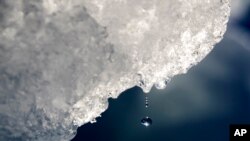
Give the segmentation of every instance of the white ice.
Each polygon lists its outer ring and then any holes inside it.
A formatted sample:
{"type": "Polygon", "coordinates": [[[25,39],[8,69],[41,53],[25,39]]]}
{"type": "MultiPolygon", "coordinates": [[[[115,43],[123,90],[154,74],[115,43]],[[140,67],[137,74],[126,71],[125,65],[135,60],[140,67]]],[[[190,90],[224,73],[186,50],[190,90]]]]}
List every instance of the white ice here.
{"type": "Polygon", "coordinates": [[[222,38],[225,31],[230,9],[228,0],[135,0],[76,0],[72,1],[60,0],[42,0],[38,1],[22,0],[0,0],[0,140],[33,140],[42,141],[69,140],[75,135],[76,128],[94,119],[108,108],[107,98],[116,98],[123,91],[136,85],[141,87],[147,93],[154,84],[158,88],[164,88],[167,82],[175,75],[184,73],[192,66],[201,61],[222,38]]]}

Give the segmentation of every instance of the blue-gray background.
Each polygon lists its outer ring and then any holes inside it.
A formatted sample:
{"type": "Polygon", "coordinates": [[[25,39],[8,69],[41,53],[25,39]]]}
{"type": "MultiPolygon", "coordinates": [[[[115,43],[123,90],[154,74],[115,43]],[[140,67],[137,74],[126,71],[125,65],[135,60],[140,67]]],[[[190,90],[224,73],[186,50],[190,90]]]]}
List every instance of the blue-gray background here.
{"type": "Polygon", "coordinates": [[[109,99],[109,109],[103,113],[101,118],[97,118],[97,123],[91,124],[89,123],[78,129],[77,136],[71,141],[164,141],[229,141],[229,124],[250,124],[250,32],[250,6],[248,0],[241,0],[238,2],[233,3],[233,9],[228,26],[228,29],[222,41],[216,45],[214,49],[201,63],[189,70],[187,74],[177,76],[172,79],[165,90],[156,90],[154,87],[151,92],[146,95],[149,97],[149,108],[145,109],[145,95],[140,88],[136,87],[126,91],[116,99],[109,99]],[[140,121],[144,116],[148,116],[152,118],[153,122],[152,126],[146,128],[141,125],[140,121]]]}

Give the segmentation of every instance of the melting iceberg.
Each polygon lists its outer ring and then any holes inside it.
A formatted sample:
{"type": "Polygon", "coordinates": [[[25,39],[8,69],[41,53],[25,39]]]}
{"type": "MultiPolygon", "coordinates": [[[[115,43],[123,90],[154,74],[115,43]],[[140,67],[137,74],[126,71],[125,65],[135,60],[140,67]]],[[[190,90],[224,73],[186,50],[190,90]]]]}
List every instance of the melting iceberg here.
{"type": "Polygon", "coordinates": [[[147,93],[154,84],[158,88],[164,88],[169,80],[175,75],[184,73],[191,67],[203,59],[211,50],[215,44],[221,40],[226,28],[230,9],[228,0],[153,0],[149,1],[141,0],[76,0],[72,1],[52,0],[41,0],[37,1],[23,0],[0,0],[0,140],[35,140],[39,141],[50,140],[69,140],[74,136],[77,127],[93,120],[108,108],[107,98],[115,98],[123,91],[136,85],[141,87],[147,93]]]}

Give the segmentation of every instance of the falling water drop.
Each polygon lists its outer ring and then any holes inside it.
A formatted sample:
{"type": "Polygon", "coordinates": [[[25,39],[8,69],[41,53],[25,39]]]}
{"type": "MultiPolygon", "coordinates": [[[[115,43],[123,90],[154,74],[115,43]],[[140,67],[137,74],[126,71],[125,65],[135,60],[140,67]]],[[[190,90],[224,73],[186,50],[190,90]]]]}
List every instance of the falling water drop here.
{"type": "MultiPolygon", "coordinates": [[[[152,123],[152,119],[147,116],[141,119],[141,124],[145,126],[146,127],[150,126],[152,123]]],[[[149,101],[147,96],[145,96],[145,108],[148,108],[149,104],[149,101]]]]}
{"type": "Polygon", "coordinates": [[[149,104],[147,95],[145,98],[145,107],[148,108],[149,104]]]}
{"type": "Polygon", "coordinates": [[[145,126],[146,127],[150,126],[151,124],[152,126],[152,119],[148,117],[144,117],[141,121],[141,124],[145,126]]]}

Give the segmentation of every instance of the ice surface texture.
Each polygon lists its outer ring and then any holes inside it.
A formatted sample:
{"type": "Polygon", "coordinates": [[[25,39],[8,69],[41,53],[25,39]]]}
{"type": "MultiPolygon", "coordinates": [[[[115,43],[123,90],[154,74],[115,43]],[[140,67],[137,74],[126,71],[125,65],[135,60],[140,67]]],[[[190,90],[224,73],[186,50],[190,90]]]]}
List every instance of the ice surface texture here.
{"type": "Polygon", "coordinates": [[[44,141],[69,140],[74,136],[77,127],[90,121],[99,116],[108,106],[107,99],[110,97],[115,98],[123,91],[136,85],[142,87],[145,92],[149,91],[154,84],[158,88],[164,88],[166,82],[175,75],[185,73],[190,67],[198,62],[208,54],[216,43],[220,41],[226,29],[229,13],[229,0],[107,0],[4,0],[0,0],[0,140],[33,140],[44,141]]]}

